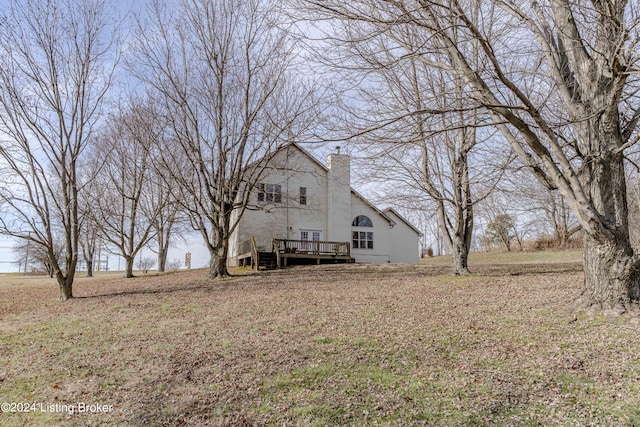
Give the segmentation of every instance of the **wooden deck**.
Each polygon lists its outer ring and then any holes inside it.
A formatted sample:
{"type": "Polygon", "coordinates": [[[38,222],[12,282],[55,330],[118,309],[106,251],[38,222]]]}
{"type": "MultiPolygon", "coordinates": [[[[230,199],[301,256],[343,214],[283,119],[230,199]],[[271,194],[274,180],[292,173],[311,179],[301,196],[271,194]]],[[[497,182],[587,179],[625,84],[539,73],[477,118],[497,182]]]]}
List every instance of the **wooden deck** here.
{"type": "Polygon", "coordinates": [[[273,246],[276,255],[276,263],[278,268],[282,268],[288,265],[290,260],[314,260],[318,265],[324,262],[339,262],[348,263],[353,262],[350,253],[350,242],[311,241],[284,239],[273,239],[273,246]]]}
{"type": "Polygon", "coordinates": [[[311,241],[284,239],[273,239],[271,251],[259,250],[255,243],[255,239],[251,239],[240,243],[238,261],[240,266],[246,266],[250,261],[251,267],[255,270],[263,269],[284,268],[291,264],[311,261],[317,264],[326,263],[350,263],[354,261],[350,254],[350,242],[311,241]]]}

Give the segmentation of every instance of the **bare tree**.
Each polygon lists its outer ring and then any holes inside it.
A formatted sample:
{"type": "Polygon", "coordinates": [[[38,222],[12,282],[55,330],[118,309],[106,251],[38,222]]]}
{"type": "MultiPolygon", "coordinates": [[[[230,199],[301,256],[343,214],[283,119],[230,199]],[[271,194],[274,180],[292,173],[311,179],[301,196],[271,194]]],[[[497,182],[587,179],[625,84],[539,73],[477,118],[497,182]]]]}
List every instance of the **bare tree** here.
{"type": "Polygon", "coordinates": [[[168,112],[172,133],[170,144],[164,149],[166,170],[172,172],[180,194],[176,197],[188,213],[193,227],[200,232],[210,253],[210,276],[227,277],[227,259],[229,238],[245,209],[249,194],[262,172],[255,162],[275,149],[277,144],[292,140],[299,130],[301,116],[308,111],[307,102],[311,91],[298,80],[294,82],[291,67],[295,52],[286,32],[278,27],[278,3],[266,0],[200,0],[181,3],[177,9],[169,9],[157,1],[152,12],[155,26],[151,29],[141,27],[133,68],[157,96],[157,101],[168,112]]]}
{"type": "Polygon", "coordinates": [[[640,179],[636,178],[631,180],[628,190],[629,194],[630,226],[631,241],[635,250],[640,249],[640,179]]]}
{"type": "Polygon", "coordinates": [[[495,0],[488,2],[472,0],[404,1],[363,0],[346,3],[334,1],[311,2],[331,17],[367,23],[374,29],[368,36],[403,34],[407,27],[421,30],[423,43],[411,53],[427,64],[453,72],[467,83],[469,96],[491,112],[494,122],[520,159],[546,187],[558,189],[578,219],[584,234],[584,264],[585,280],[581,304],[596,308],[611,308],[620,313],[635,307],[640,299],[640,262],[630,245],[624,160],[624,151],[638,142],[637,124],[640,117],[638,98],[638,33],[634,30],[640,22],[636,3],[622,0],[583,2],[565,0],[521,1],[495,0]],[[472,55],[474,44],[480,47],[481,60],[472,55]],[[483,10],[480,14],[470,15],[470,11],[483,10]]]}
{"type": "Polygon", "coordinates": [[[117,251],[125,261],[125,278],[133,277],[134,260],[139,251],[155,237],[155,224],[158,216],[164,207],[165,199],[161,199],[155,191],[156,182],[153,182],[152,147],[158,145],[162,128],[157,127],[154,118],[140,101],[133,100],[130,104],[122,109],[120,113],[111,118],[106,132],[96,139],[92,152],[95,179],[93,196],[90,200],[92,220],[99,228],[102,239],[117,251]]]}
{"type": "MultiPolygon", "coordinates": [[[[480,148],[496,131],[485,127],[491,122],[487,113],[465,94],[467,83],[453,72],[433,67],[423,62],[414,54],[424,43],[419,30],[408,27],[388,35],[383,31],[375,34],[376,26],[370,22],[346,20],[342,26],[333,25],[324,40],[328,47],[323,52],[323,62],[345,76],[344,81],[356,81],[357,89],[347,87],[345,91],[349,101],[345,109],[347,137],[359,143],[366,142],[368,172],[375,168],[376,174],[368,173],[366,179],[370,182],[376,179],[398,198],[398,187],[407,199],[406,203],[416,205],[425,195],[434,200],[438,226],[451,254],[453,274],[469,274],[468,259],[472,241],[474,218],[474,205],[488,195],[499,179],[510,156],[498,156],[488,152],[490,144],[480,148]]],[[[479,46],[470,46],[476,52],[479,46]]]]}
{"type": "Polygon", "coordinates": [[[171,271],[176,271],[180,269],[182,264],[180,260],[178,259],[173,259],[167,263],[166,268],[171,271]]]}
{"type": "Polygon", "coordinates": [[[95,167],[95,159],[90,159],[81,163],[79,169],[79,174],[81,181],[85,183],[83,186],[83,192],[79,194],[80,230],[79,243],[85,263],[87,271],[87,277],[93,277],[94,267],[94,259],[100,238],[100,227],[96,220],[97,216],[94,211],[96,208],[92,201],[98,191],[101,191],[99,184],[95,179],[95,175],[101,171],[95,167]]]}
{"type": "Polygon", "coordinates": [[[152,257],[140,257],[137,264],[138,269],[144,273],[144,274],[148,274],[149,270],[155,265],[156,261],[157,260],[152,257]]]}
{"type": "MultiPolygon", "coordinates": [[[[16,262],[20,268],[24,268],[25,273],[35,270],[36,271],[44,271],[53,279],[54,271],[49,256],[49,251],[41,245],[34,245],[30,240],[21,240],[16,243],[13,248],[13,251],[16,256],[16,262]]],[[[59,263],[64,257],[64,245],[57,241],[54,245],[54,255],[59,263]]]]}
{"type": "MultiPolygon", "coordinates": [[[[493,202],[493,206],[502,205],[501,213],[507,212],[515,218],[528,218],[526,226],[530,231],[529,236],[537,238],[541,248],[549,247],[562,248],[568,248],[581,227],[566,202],[556,190],[548,188],[528,178],[528,171],[517,168],[506,175],[500,187],[500,193],[502,200],[493,202]]],[[[498,212],[494,208],[492,219],[498,212]]]]}
{"type": "MultiPolygon", "coordinates": [[[[162,143],[156,146],[151,148],[153,159],[153,169],[150,176],[151,185],[148,191],[153,192],[153,197],[149,199],[153,210],[156,214],[153,222],[154,238],[156,249],[149,248],[157,253],[158,272],[165,272],[168,253],[176,234],[180,235],[187,230],[188,222],[180,199],[181,195],[178,182],[174,179],[175,173],[166,167],[168,163],[164,160],[167,156],[162,143]]],[[[167,116],[156,112],[155,115],[156,119],[167,116]]],[[[159,138],[166,136],[164,131],[159,138]]],[[[160,123],[155,126],[160,128],[160,123]]],[[[166,130],[166,123],[164,129],[166,130]]]]}
{"type": "Polygon", "coordinates": [[[92,222],[85,222],[81,227],[81,233],[79,242],[87,270],[87,277],[93,277],[94,265],[94,258],[98,244],[99,234],[98,227],[92,222]]]}
{"type": "Polygon", "coordinates": [[[0,167],[2,179],[0,198],[9,211],[0,220],[0,232],[29,241],[46,252],[60,290],[60,300],[66,300],[73,297],[72,287],[78,258],[79,221],[78,195],[81,190],[77,172],[78,162],[99,118],[104,99],[110,84],[115,60],[112,47],[114,23],[110,21],[107,4],[104,0],[60,1],[35,0],[27,2],[8,0],[0,5],[0,132],[3,136],[0,146],[0,167]],[[60,238],[64,243],[64,260],[58,260],[55,249],[55,230],[61,230],[60,238]]]}
{"type": "Polygon", "coordinates": [[[157,244],[156,250],[157,258],[158,272],[165,272],[168,253],[172,243],[172,237],[175,233],[177,228],[184,232],[185,220],[182,207],[178,201],[173,199],[174,195],[170,188],[166,187],[167,181],[156,176],[155,183],[156,187],[154,197],[150,203],[160,204],[157,214],[153,223],[154,235],[154,239],[157,244]]]}

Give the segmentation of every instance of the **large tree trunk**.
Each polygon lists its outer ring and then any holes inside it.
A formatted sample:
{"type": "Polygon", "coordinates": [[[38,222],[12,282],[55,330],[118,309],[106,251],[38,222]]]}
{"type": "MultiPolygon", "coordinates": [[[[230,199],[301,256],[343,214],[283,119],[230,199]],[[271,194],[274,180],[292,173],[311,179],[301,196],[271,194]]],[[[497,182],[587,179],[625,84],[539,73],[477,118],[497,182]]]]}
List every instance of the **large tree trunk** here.
{"type": "Polygon", "coordinates": [[[72,289],[73,279],[68,277],[64,275],[60,272],[56,273],[56,277],[59,287],[59,292],[60,290],[59,297],[60,301],[66,301],[73,298],[73,294],[72,289]]]}
{"type": "Polygon", "coordinates": [[[164,272],[166,268],[166,264],[170,245],[170,238],[173,227],[175,223],[175,212],[173,212],[165,222],[161,224],[156,228],[156,232],[158,241],[158,272],[164,272]]]}
{"type": "Polygon", "coordinates": [[[453,183],[455,191],[455,215],[453,224],[446,219],[444,202],[440,201],[439,213],[440,217],[440,222],[443,232],[447,233],[449,246],[452,253],[453,269],[453,275],[466,275],[470,274],[468,266],[468,258],[471,246],[474,220],[473,201],[471,195],[471,190],[469,177],[468,158],[468,150],[472,147],[475,142],[475,128],[468,132],[465,131],[461,132],[461,140],[466,141],[471,135],[471,143],[467,144],[467,151],[463,150],[458,153],[457,159],[453,167],[454,170],[453,183]],[[450,232],[448,228],[455,224],[455,228],[450,232]]]}
{"type": "Polygon", "coordinates": [[[468,258],[471,247],[474,222],[474,217],[473,204],[471,197],[470,187],[466,184],[465,189],[465,201],[464,205],[458,208],[457,229],[453,237],[452,242],[453,268],[454,275],[469,275],[470,273],[468,266],[468,258]]]}
{"type": "Polygon", "coordinates": [[[466,275],[470,274],[468,267],[469,248],[462,239],[455,239],[454,240],[452,253],[453,263],[453,271],[454,275],[466,275]]]}
{"type": "Polygon", "coordinates": [[[230,231],[230,226],[232,209],[232,205],[228,203],[222,203],[218,216],[218,223],[211,232],[210,241],[208,246],[210,254],[210,270],[209,274],[211,278],[222,278],[230,276],[227,267],[227,260],[229,248],[230,231]]]}
{"type": "Polygon", "coordinates": [[[604,230],[596,229],[597,233],[590,233],[585,229],[584,246],[584,269],[585,279],[581,300],[585,305],[594,306],[599,309],[613,309],[621,313],[640,303],[640,279],[639,262],[631,246],[628,224],[628,214],[626,184],[623,157],[615,155],[603,155],[599,160],[586,165],[582,178],[583,183],[588,189],[592,203],[600,215],[604,230]]]}
{"type": "Polygon", "coordinates": [[[598,241],[588,235],[584,237],[584,286],[581,297],[583,305],[592,306],[598,309],[613,309],[621,314],[629,310],[633,305],[637,304],[640,298],[640,275],[637,266],[637,261],[629,244],[628,236],[620,236],[614,240],[598,241]]]}
{"type": "Polygon", "coordinates": [[[212,278],[221,278],[230,276],[227,267],[228,241],[226,244],[221,244],[212,251],[210,253],[211,256],[210,261],[210,267],[209,276],[212,278]]]}

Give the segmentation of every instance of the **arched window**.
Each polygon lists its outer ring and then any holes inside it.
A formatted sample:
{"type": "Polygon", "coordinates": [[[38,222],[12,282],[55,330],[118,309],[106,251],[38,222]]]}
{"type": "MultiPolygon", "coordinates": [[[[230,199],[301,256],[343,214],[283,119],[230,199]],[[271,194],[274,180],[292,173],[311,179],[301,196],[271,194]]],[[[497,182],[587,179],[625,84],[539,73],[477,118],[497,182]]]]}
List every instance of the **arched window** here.
{"type": "Polygon", "coordinates": [[[361,227],[374,227],[370,218],[364,215],[360,215],[353,219],[352,226],[361,227]]]}

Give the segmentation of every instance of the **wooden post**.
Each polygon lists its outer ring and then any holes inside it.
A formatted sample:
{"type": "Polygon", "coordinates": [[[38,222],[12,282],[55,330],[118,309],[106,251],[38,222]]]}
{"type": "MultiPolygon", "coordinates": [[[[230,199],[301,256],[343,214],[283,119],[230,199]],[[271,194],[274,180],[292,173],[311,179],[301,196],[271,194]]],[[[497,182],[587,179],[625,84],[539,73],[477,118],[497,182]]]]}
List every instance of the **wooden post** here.
{"type": "MultiPolygon", "coordinates": [[[[280,241],[276,239],[273,239],[272,246],[272,250],[275,252],[276,256],[277,265],[277,269],[281,269],[282,267],[282,263],[280,247],[280,241]]],[[[287,243],[285,239],[284,243],[284,247],[285,249],[287,243]]]]}

